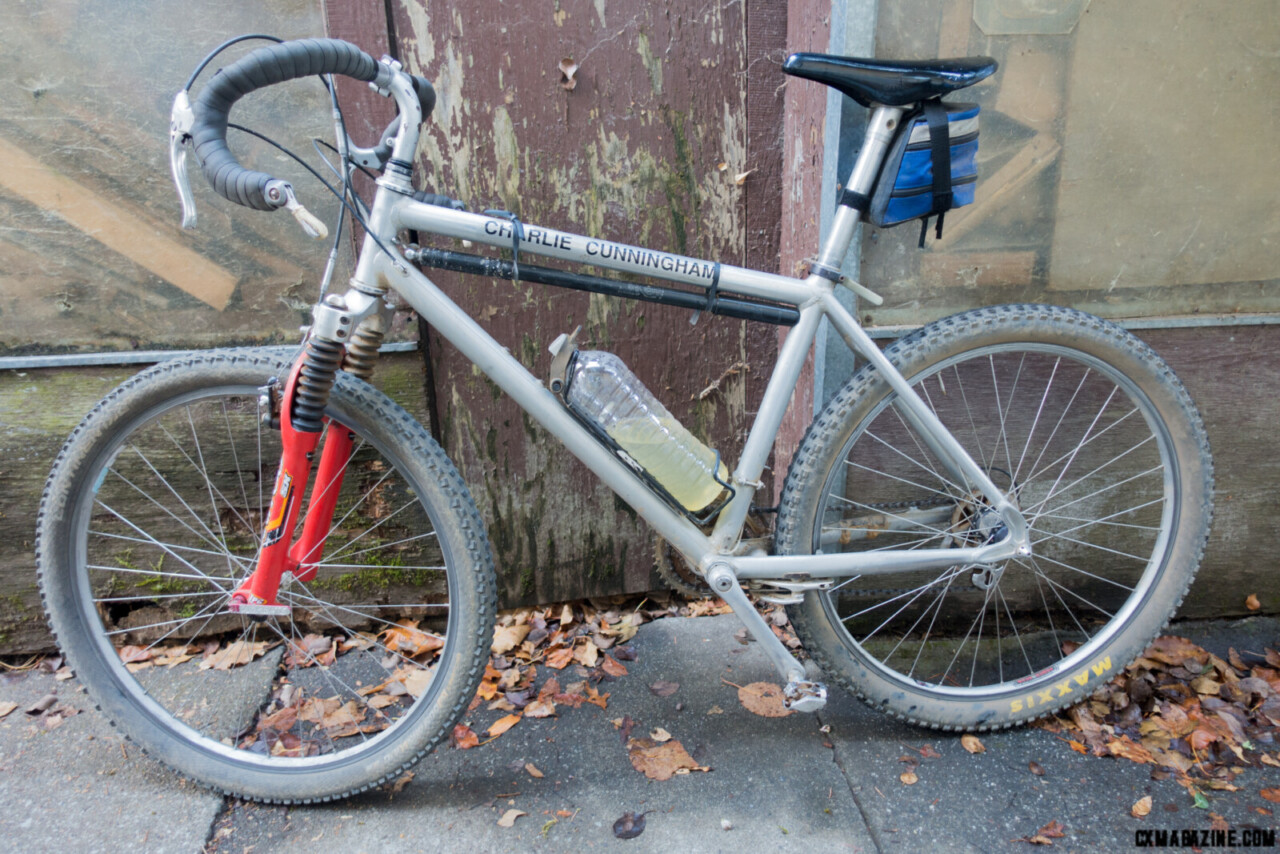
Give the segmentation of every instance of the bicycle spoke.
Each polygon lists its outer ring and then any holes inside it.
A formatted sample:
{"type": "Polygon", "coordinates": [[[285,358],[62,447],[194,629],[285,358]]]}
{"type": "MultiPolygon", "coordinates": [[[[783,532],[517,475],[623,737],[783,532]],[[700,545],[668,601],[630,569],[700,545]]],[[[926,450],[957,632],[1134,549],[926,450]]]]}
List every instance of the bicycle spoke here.
{"type": "Polygon", "coordinates": [[[1050,375],[1047,381],[1033,420],[1030,427],[1017,464],[1013,469],[1011,478],[1014,483],[1018,483],[1023,464],[1048,400],[1062,360],[1059,356],[1054,362],[1050,375]]]}
{"type": "Polygon", "coordinates": [[[1126,585],[1114,580],[1096,574],[1056,559],[1044,554],[1036,554],[1033,559],[1046,561],[1076,574],[1109,584],[1130,593],[1135,589],[1130,585],[1126,585]]]}
{"type": "MultiPolygon", "coordinates": [[[[1053,677],[1054,665],[1090,655],[1069,643],[1077,637],[1087,647],[1120,631],[1132,608],[1121,609],[1155,583],[1153,568],[1168,559],[1167,521],[1170,497],[1168,433],[1158,429],[1160,414],[1108,360],[1077,356],[1072,347],[1001,342],[971,352],[945,353],[935,367],[908,378],[923,402],[1022,512],[1033,556],[1010,558],[992,565],[957,565],[941,571],[864,575],[841,579],[824,593],[840,626],[839,637],[856,658],[911,695],[918,689],[959,700],[978,690],[1025,690],[1053,677]]],[[[872,387],[865,408],[851,407],[860,419],[830,453],[834,467],[813,524],[814,549],[860,554],[873,561],[877,552],[976,546],[999,531],[988,500],[957,485],[908,416],[894,405],[895,394],[872,387]],[[914,518],[924,504],[935,504],[938,514],[914,518]]]]}

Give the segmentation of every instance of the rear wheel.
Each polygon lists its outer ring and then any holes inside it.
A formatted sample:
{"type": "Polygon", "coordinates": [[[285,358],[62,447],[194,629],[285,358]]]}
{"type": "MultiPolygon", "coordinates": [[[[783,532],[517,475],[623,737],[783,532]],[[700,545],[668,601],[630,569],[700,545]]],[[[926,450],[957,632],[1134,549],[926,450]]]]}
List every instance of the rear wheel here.
{"type": "MultiPolygon", "coordinates": [[[[988,565],[956,564],[945,569],[844,579],[792,609],[792,618],[805,645],[836,679],[875,706],[911,721],[946,728],[994,728],[1030,719],[1082,698],[1136,657],[1172,614],[1195,574],[1211,520],[1212,471],[1204,428],[1185,390],[1156,354],[1120,328],[1080,312],[1048,306],[1004,306],[965,313],[934,324],[894,344],[885,352],[943,424],[1027,519],[1034,554],[988,565]]],[[[870,368],[860,370],[816,420],[791,467],[781,505],[777,543],[780,553],[861,552],[976,546],[1004,536],[1003,522],[972,484],[946,466],[897,403],[897,394],[870,368]]]]}
{"type": "Polygon", "coordinates": [[[462,715],[483,673],[496,605],[493,567],[481,520],[457,472],[428,434],[402,409],[367,385],[341,373],[326,411],[328,431],[347,430],[355,439],[324,553],[313,578],[283,582],[279,601],[292,607],[289,616],[256,619],[226,612],[227,597],[254,568],[280,450],[279,431],[262,426],[257,387],[287,369],[267,355],[211,354],[158,365],[124,384],[96,408],[69,438],[50,477],[42,505],[37,543],[41,585],[52,625],[70,663],[104,712],[152,755],[211,787],[263,801],[312,801],[344,796],[393,777],[426,753],[462,715]]]}

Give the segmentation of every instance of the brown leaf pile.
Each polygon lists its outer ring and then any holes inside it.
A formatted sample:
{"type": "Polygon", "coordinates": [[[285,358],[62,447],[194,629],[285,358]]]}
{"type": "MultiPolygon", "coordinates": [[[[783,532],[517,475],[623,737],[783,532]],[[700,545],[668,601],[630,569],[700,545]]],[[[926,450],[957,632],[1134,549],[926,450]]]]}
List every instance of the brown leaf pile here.
{"type": "MultiPolygon", "coordinates": [[[[639,626],[650,620],[682,613],[682,607],[671,602],[651,608],[649,599],[617,597],[501,612],[495,627],[490,659],[478,691],[468,710],[475,713],[483,704],[486,711],[506,713],[483,729],[489,741],[500,736],[525,718],[557,717],[564,707],[575,708],[589,703],[606,710],[610,693],[600,691],[600,683],[620,678],[628,674],[625,662],[635,660],[635,651],[629,644],[639,626]],[[539,683],[539,668],[546,668],[539,683]]],[[[466,724],[456,727],[451,740],[455,748],[466,749],[486,743],[466,724]]]]}
{"type": "MultiPolygon", "coordinates": [[[[619,596],[502,612],[495,627],[490,658],[480,687],[468,710],[473,713],[481,705],[500,714],[481,729],[491,741],[526,719],[557,716],[563,707],[577,708],[587,702],[606,710],[609,693],[599,691],[599,684],[628,675],[626,662],[636,659],[630,643],[640,624],[668,616],[708,616],[731,612],[721,599],[684,602],[662,593],[646,598],[619,596]],[[544,672],[544,680],[537,684],[540,666],[557,673],[544,672]]],[[[380,683],[356,688],[357,697],[309,696],[288,681],[277,685],[274,696],[235,741],[241,749],[287,756],[312,756],[334,739],[378,732],[388,727],[411,702],[425,692],[432,676],[431,665],[444,644],[441,636],[421,628],[417,620],[403,619],[381,632],[334,635],[312,634],[285,642],[284,665],[290,669],[331,666],[345,653],[379,647],[387,653],[381,661],[392,674],[380,683]]],[[[117,653],[131,672],[195,661],[200,670],[224,671],[246,666],[282,643],[211,639],[166,646],[123,646],[117,653]]],[[[450,737],[454,748],[468,749],[484,742],[468,724],[459,724],[450,737]]],[[[787,643],[795,642],[781,607],[767,612],[772,629],[787,643]]]]}
{"type": "Polygon", "coordinates": [[[1039,724],[1052,732],[1069,734],[1071,747],[1081,753],[1124,758],[1134,762],[1158,766],[1152,777],[1174,776],[1202,806],[1207,806],[1202,789],[1236,791],[1235,777],[1244,767],[1280,766],[1276,735],[1280,730],[1280,654],[1268,649],[1260,653],[1230,651],[1227,662],[1183,638],[1164,636],[1156,639],[1137,661],[1085,701],[1039,724]]]}

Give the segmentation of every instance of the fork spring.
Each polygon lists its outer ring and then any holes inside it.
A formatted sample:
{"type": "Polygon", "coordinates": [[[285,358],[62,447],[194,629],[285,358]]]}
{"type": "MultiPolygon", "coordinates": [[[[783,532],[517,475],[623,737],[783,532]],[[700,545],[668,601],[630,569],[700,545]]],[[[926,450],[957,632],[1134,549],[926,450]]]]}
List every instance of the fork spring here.
{"type": "Polygon", "coordinates": [[[383,323],[381,317],[374,315],[361,322],[346,345],[346,355],[342,366],[344,371],[360,379],[367,381],[371,376],[384,336],[383,323]]]}
{"type": "Polygon", "coordinates": [[[343,360],[343,345],[314,336],[308,339],[291,409],[291,422],[294,429],[302,432],[319,433],[323,426],[323,414],[338,370],[343,360]]]}

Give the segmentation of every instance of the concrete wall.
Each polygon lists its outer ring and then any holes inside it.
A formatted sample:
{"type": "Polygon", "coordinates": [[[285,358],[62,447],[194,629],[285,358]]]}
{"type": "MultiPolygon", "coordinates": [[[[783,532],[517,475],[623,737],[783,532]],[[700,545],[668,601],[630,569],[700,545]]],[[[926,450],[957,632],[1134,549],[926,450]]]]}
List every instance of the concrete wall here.
{"type": "MultiPolygon", "coordinates": [[[[947,214],[943,239],[917,249],[918,225],[864,230],[861,279],[886,298],[884,306],[859,311],[874,333],[884,336],[974,306],[1014,301],[1037,301],[1078,307],[1129,325],[1169,361],[1191,391],[1207,422],[1217,473],[1217,517],[1203,569],[1180,613],[1186,616],[1240,614],[1251,592],[1271,611],[1280,610],[1273,545],[1280,530],[1274,426],[1280,411],[1280,280],[1277,146],[1280,124],[1274,93],[1280,85],[1280,17],[1273,2],[1204,3],[1193,0],[899,0],[879,4],[876,55],[887,58],[924,58],[986,54],[1001,61],[999,73],[952,100],[975,100],[983,107],[976,204],[947,214]]],[[[840,377],[828,374],[827,393],[840,377]]]]}

